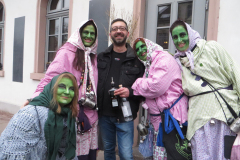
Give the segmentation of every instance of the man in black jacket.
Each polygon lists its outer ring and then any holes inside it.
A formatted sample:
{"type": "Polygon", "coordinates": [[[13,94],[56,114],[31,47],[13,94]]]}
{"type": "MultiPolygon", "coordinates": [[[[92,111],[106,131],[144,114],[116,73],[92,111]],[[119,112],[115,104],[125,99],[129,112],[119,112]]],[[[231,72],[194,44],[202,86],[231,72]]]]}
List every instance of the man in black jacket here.
{"type": "MultiPolygon", "coordinates": [[[[118,107],[112,107],[112,101],[108,92],[111,88],[111,82],[113,78],[115,88],[118,88],[114,93],[120,97],[125,97],[130,103],[133,119],[137,118],[137,113],[139,109],[140,98],[133,95],[133,90],[130,88],[136,79],[143,76],[144,71],[144,67],[135,55],[133,50],[130,45],[126,43],[126,40],[129,35],[127,23],[122,19],[116,19],[111,22],[111,27],[109,35],[114,43],[106,50],[98,55],[98,85],[97,92],[98,98],[97,102],[99,110],[99,121],[100,131],[102,135],[102,139],[104,144],[104,154],[105,160],[116,160],[115,152],[116,140],[116,134],[118,139],[118,143],[119,155],[121,160],[133,160],[132,150],[134,130],[134,124],[132,120],[125,123],[122,111],[120,107],[120,102],[118,107]],[[122,84],[122,88],[119,88],[120,83],[122,84]]],[[[121,98],[118,99],[121,101],[121,98]]]]}

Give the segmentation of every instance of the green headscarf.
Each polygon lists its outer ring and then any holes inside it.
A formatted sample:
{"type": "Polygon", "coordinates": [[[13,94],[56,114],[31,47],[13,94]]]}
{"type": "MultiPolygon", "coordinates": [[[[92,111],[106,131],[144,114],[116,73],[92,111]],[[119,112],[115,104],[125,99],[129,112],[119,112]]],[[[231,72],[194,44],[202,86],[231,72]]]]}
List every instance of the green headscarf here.
{"type": "Polygon", "coordinates": [[[75,117],[72,117],[72,112],[70,108],[64,107],[61,108],[61,112],[60,114],[56,113],[57,108],[57,104],[53,105],[51,102],[53,98],[53,88],[59,76],[58,74],[57,76],[53,77],[50,83],[45,86],[43,91],[29,103],[29,105],[42,106],[49,108],[48,117],[45,123],[44,128],[45,137],[47,145],[48,155],[48,160],[55,160],[58,153],[58,151],[62,137],[63,133],[63,118],[67,116],[67,138],[66,142],[67,146],[64,154],[67,159],[72,159],[75,157],[76,143],[75,121],[75,117]]]}

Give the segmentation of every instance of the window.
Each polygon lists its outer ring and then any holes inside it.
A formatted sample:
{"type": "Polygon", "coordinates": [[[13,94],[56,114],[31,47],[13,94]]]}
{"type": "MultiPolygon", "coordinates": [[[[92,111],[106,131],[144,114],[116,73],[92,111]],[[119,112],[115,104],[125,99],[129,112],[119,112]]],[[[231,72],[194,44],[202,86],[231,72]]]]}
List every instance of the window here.
{"type": "Polygon", "coordinates": [[[152,0],[150,1],[146,1],[147,5],[146,12],[146,18],[145,25],[146,23],[145,36],[146,38],[151,40],[162,46],[165,50],[173,54],[175,53],[175,47],[173,43],[172,42],[169,31],[171,25],[175,20],[180,19],[186,22],[191,25],[191,27],[199,32],[202,37],[204,37],[205,19],[205,12],[206,0],[200,0],[202,1],[196,0],[152,0]]]}
{"type": "MultiPolygon", "coordinates": [[[[170,33],[169,35],[170,24],[170,20],[173,16],[171,13],[171,5],[173,5],[174,4],[170,4],[166,5],[159,5],[158,7],[158,11],[157,28],[156,43],[160,45],[166,50],[170,49],[169,48],[169,39],[170,33]]],[[[182,2],[176,3],[178,7],[178,11],[177,15],[178,19],[180,19],[186,22],[191,25],[192,19],[192,1],[188,1],[186,2],[182,2]]]]}
{"type": "Polygon", "coordinates": [[[68,29],[69,9],[69,0],[50,0],[48,5],[47,12],[47,23],[46,38],[46,42],[45,61],[45,70],[46,70],[48,65],[52,62],[56,54],[56,51],[67,41],[68,37],[68,29]]]}
{"type": "Polygon", "coordinates": [[[4,8],[2,3],[0,1],[0,70],[4,69],[3,68],[3,37],[4,33],[3,35],[4,31],[4,8]]]}

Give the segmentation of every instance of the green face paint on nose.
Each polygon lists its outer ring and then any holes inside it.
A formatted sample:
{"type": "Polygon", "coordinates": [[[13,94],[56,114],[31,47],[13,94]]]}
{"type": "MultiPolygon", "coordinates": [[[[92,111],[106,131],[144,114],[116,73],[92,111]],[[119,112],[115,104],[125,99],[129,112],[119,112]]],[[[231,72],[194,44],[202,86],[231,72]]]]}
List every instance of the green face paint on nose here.
{"type": "Polygon", "coordinates": [[[92,46],[95,41],[96,37],[96,33],[95,29],[93,25],[87,25],[83,30],[81,34],[82,41],[85,47],[89,47],[92,46]]]}
{"type": "Polygon", "coordinates": [[[189,47],[189,39],[188,34],[184,27],[180,25],[178,26],[176,26],[172,31],[172,37],[174,44],[179,51],[186,51],[189,47]]]}
{"type": "Polygon", "coordinates": [[[57,101],[62,107],[70,103],[72,100],[74,96],[74,88],[72,80],[68,78],[63,78],[59,81],[58,85],[57,94],[57,101]]]}
{"type": "Polygon", "coordinates": [[[144,61],[146,61],[147,55],[147,48],[146,44],[141,41],[139,41],[136,43],[136,47],[135,45],[137,55],[139,58],[140,59],[144,61]]]}

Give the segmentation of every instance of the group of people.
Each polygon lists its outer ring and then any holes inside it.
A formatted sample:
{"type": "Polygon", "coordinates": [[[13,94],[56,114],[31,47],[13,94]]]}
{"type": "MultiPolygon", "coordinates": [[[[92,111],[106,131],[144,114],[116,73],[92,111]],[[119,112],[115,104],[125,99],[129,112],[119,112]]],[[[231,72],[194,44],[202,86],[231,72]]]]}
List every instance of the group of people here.
{"type": "Polygon", "coordinates": [[[68,40],[58,51],[55,58],[48,68],[44,77],[39,84],[31,99],[27,100],[17,114],[14,115],[0,137],[0,159],[12,160],[16,159],[25,160],[39,159],[58,160],[96,160],[98,145],[98,125],[103,143],[105,160],[116,160],[115,152],[116,140],[118,144],[119,155],[121,160],[133,160],[132,147],[133,143],[134,127],[133,121],[137,116],[141,101],[142,107],[148,111],[148,119],[154,129],[153,158],[158,160],[163,159],[174,160],[211,160],[227,159],[225,151],[225,137],[230,136],[236,138],[235,142],[232,148],[232,159],[240,159],[240,140],[230,128],[230,119],[234,123],[239,116],[240,106],[239,98],[240,94],[240,72],[239,68],[224,48],[215,41],[206,41],[200,37],[199,33],[194,30],[186,23],[180,20],[175,21],[170,28],[170,33],[177,52],[174,57],[157,44],[145,38],[140,37],[135,40],[132,47],[125,41],[129,35],[127,23],[122,19],[116,19],[111,22],[109,35],[113,43],[103,52],[97,54],[98,38],[97,27],[93,20],[86,21],[74,32],[68,40]],[[119,98],[127,98],[130,104],[133,120],[125,121],[123,113],[119,105],[114,108],[109,92],[112,85],[113,80],[116,89],[113,94],[119,98]]]}

